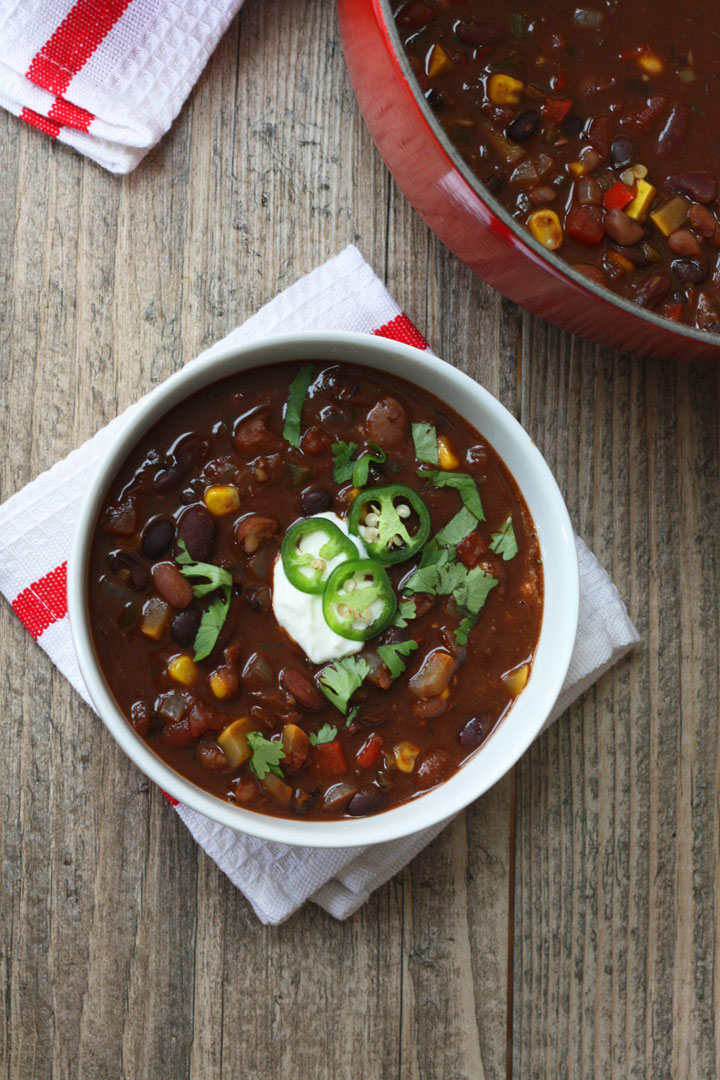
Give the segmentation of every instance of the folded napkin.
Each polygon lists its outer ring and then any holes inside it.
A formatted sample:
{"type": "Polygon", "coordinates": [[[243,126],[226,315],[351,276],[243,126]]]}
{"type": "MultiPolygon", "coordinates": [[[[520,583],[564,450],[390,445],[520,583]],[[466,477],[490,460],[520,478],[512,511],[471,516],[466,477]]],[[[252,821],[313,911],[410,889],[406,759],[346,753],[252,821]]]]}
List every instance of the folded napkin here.
{"type": "Polygon", "coordinates": [[[0,0],[0,105],[53,138],[64,141],[114,173],[128,173],[169,128],[225,30],[242,4],[240,0],[63,0],[0,0]]]}
{"type": "MultiPolygon", "coordinates": [[[[0,506],[0,588],[26,627],[82,696],[90,703],[76,662],[67,618],[66,563],[77,513],[98,460],[137,406],[132,406],[87,442],[0,506]]],[[[442,829],[445,822],[414,836],[366,848],[330,850],[291,847],[250,837],[213,822],[180,803],[175,808],[197,841],[244,894],[263,923],[279,923],[310,898],[338,918],[348,917],[377,888],[421,850],[442,829]]],[[[208,356],[223,348],[283,331],[339,330],[364,332],[398,339],[425,351],[428,345],[353,246],[292,285],[202,356],[208,356]]],[[[568,676],[550,722],[640,639],[612,582],[587,547],[577,539],[581,583],[579,628],[568,676]]]]}

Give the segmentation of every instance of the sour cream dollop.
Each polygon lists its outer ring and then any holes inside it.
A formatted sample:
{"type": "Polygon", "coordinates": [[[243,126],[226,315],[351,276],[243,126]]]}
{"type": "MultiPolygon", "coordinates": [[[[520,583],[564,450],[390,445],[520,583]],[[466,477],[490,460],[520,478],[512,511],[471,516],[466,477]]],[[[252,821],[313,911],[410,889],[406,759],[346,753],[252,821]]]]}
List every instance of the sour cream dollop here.
{"type": "MultiPolygon", "coordinates": [[[[320,664],[359,652],[366,642],[349,640],[335,633],[326,622],[322,608],[322,596],[304,593],[291,584],[285,573],[281,557],[277,557],[273,574],[273,612],[278,623],[303,650],[312,663],[320,664]]],[[[367,553],[362,540],[348,532],[347,522],[331,511],[313,515],[331,521],[350,539],[357,549],[359,558],[367,558],[367,553]]],[[[303,549],[312,554],[318,554],[323,541],[320,533],[311,533],[303,543],[303,549]]],[[[345,558],[342,554],[327,562],[328,574],[345,558]]]]}

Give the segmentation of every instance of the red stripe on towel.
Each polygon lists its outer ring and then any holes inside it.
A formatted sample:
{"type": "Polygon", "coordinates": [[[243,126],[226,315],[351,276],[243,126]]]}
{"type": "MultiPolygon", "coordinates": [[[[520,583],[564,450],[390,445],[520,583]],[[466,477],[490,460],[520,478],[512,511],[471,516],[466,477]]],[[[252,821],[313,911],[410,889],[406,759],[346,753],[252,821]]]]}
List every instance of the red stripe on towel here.
{"type": "Polygon", "coordinates": [[[12,608],[36,641],[49,626],[67,615],[67,562],[63,564],[48,573],[28,587],[22,590],[12,603],[12,608]]]}
{"type": "Polygon", "coordinates": [[[26,77],[38,86],[59,96],[64,95],[72,79],[82,68],[95,51],[129,5],[132,0],[78,0],[59,26],[31,61],[26,77]]]}
{"type": "Polygon", "coordinates": [[[401,313],[374,331],[374,335],[393,339],[423,350],[429,349],[428,343],[405,313],[401,313]]]}

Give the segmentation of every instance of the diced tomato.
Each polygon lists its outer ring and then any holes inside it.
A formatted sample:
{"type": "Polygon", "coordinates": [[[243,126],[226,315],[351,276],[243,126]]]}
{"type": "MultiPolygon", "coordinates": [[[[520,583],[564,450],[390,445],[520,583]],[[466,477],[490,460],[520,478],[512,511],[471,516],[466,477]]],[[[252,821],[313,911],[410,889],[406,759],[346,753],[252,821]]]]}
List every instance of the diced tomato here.
{"type": "Polygon", "coordinates": [[[565,226],[566,231],[575,239],[584,244],[593,245],[600,243],[604,235],[604,229],[601,217],[601,211],[599,207],[590,205],[578,205],[571,208],[566,217],[565,226]]]}
{"type": "Polygon", "coordinates": [[[571,99],[559,99],[548,98],[540,108],[540,111],[543,117],[548,123],[556,125],[561,124],[571,110],[573,103],[571,99]]]}
{"type": "Polygon", "coordinates": [[[622,209],[633,200],[634,194],[629,187],[619,180],[604,194],[604,204],[607,209],[622,209]]]}
{"type": "Polygon", "coordinates": [[[365,741],[356,754],[356,761],[359,767],[366,769],[373,767],[379,758],[384,742],[383,738],[379,735],[374,733],[365,741]]]}
{"type": "Polygon", "coordinates": [[[679,303],[666,303],[662,309],[662,313],[665,317],[677,322],[680,322],[682,318],[683,306],[679,303]]]}
{"type": "Polygon", "coordinates": [[[459,559],[469,569],[477,566],[481,560],[487,549],[486,544],[477,532],[472,532],[465,539],[458,544],[456,551],[459,559]]]}
{"type": "Polygon", "coordinates": [[[562,92],[567,88],[568,82],[567,76],[565,72],[561,71],[551,78],[551,85],[554,90],[558,92],[562,92]]]}
{"type": "Polygon", "coordinates": [[[313,748],[313,764],[318,773],[328,776],[336,776],[343,775],[347,770],[347,765],[341,745],[336,739],[328,743],[318,745],[313,748]]]}

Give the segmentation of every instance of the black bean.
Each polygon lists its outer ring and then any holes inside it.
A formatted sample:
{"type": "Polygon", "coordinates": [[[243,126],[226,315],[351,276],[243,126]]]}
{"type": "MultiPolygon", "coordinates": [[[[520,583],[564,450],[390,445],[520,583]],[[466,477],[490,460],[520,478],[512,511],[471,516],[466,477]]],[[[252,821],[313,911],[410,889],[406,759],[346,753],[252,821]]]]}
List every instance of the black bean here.
{"type": "Polygon", "coordinates": [[[671,264],[671,268],[676,278],[684,285],[697,285],[707,280],[708,272],[707,266],[704,260],[700,258],[694,259],[675,259],[671,264]]]}
{"type": "Polygon", "coordinates": [[[347,813],[354,816],[361,816],[372,813],[378,812],[383,806],[385,799],[385,793],[377,786],[373,784],[364,787],[358,790],[353,796],[347,806],[347,813]]]}
{"type": "Polygon", "coordinates": [[[461,745],[467,749],[471,749],[476,747],[482,742],[486,732],[486,719],[482,716],[477,716],[469,720],[459,733],[458,738],[461,745]]]}
{"type": "Polygon", "coordinates": [[[467,20],[459,20],[454,26],[454,32],[460,41],[474,48],[482,48],[496,44],[505,36],[500,26],[473,19],[467,20]]]}
{"type": "Polygon", "coordinates": [[[168,549],[175,535],[175,526],[171,520],[162,518],[155,518],[147,523],[142,533],[142,551],[149,559],[157,559],[168,549]]]}
{"type": "Polygon", "coordinates": [[[171,633],[173,638],[178,645],[182,647],[189,646],[195,639],[200,623],[202,615],[201,611],[197,608],[189,607],[175,615],[171,624],[171,633]]]}
{"type": "Polygon", "coordinates": [[[177,527],[177,541],[184,541],[191,558],[197,561],[208,561],[215,535],[215,522],[203,505],[196,504],[187,508],[180,516],[177,527]]]}
{"type": "Polygon", "coordinates": [[[432,87],[425,93],[425,97],[428,103],[433,109],[438,110],[445,107],[449,104],[447,95],[443,90],[439,88],[432,87]]]}
{"type": "Polygon", "coordinates": [[[188,434],[180,439],[173,448],[173,455],[175,459],[182,468],[187,471],[208,452],[208,445],[206,441],[196,434],[188,434]]]}
{"type": "Polygon", "coordinates": [[[308,488],[303,491],[301,495],[301,503],[303,512],[308,516],[312,516],[330,510],[333,504],[333,496],[330,491],[323,489],[318,489],[308,488]]]}
{"type": "Polygon", "coordinates": [[[562,123],[562,129],[565,134],[572,137],[579,135],[584,128],[586,122],[581,118],[574,115],[568,115],[562,123]]]}
{"type": "Polygon", "coordinates": [[[610,149],[610,159],[612,164],[617,168],[626,168],[637,163],[637,148],[634,142],[626,136],[618,136],[612,141],[610,149]]]}
{"type": "Polygon", "coordinates": [[[184,478],[186,470],[177,462],[172,462],[169,466],[158,471],[153,478],[153,486],[158,492],[163,493],[171,491],[184,478]]]}
{"type": "Polygon", "coordinates": [[[531,137],[537,129],[540,122],[540,114],[535,110],[527,110],[514,119],[508,126],[506,130],[507,136],[514,141],[519,143],[525,141],[531,137]]]}
{"type": "Polygon", "coordinates": [[[505,185],[506,179],[500,172],[495,172],[483,180],[484,185],[489,192],[494,195],[498,194],[505,185]]]}

